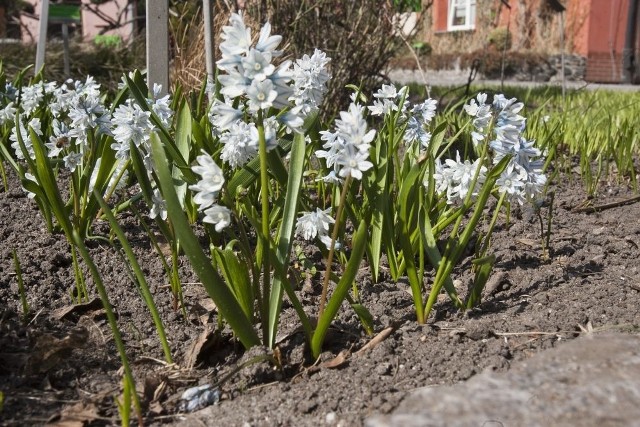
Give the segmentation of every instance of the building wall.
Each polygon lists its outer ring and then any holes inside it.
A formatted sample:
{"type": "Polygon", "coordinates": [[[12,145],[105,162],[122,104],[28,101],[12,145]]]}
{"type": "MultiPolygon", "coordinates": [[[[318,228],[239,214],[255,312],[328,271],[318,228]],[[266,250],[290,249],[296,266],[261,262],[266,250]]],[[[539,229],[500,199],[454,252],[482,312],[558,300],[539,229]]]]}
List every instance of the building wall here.
{"type": "MultiPolygon", "coordinates": [[[[548,55],[557,54],[561,51],[560,34],[560,14],[554,12],[547,6],[547,0],[508,0],[509,8],[503,5],[500,0],[477,0],[476,30],[447,32],[447,19],[449,0],[434,0],[430,9],[426,14],[423,37],[431,46],[435,54],[458,53],[462,54],[476,52],[491,48],[490,39],[493,31],[509,28],[512,51],[539,53],[548,55]]],[[[578,55],[587,58],[585,79],[589,81],[606,82],[620,82],[622,77],[622,51],[624,46],[629,0],[560,0],[566,8],[564,15],[564,53],[578,55]]],[[[636,59],[640,48],[640,41],[636,40],[636,59]]]]}
{"type": "Polygon", "coordinates": [[[591,0],[591,10],[589,25],[586,79],[590,81],[605,82],[619,82],[622,78],[622,51],[624,46],[629,0],[591,0]]]}
{"type": "MultiPolygon", "coordinates": [[[[96,35],[101,34],[106,22],[93,13],[83,7],[81,14],[82,24],[82,36],[84,40],[92,40],[96,35]]],[[[97,6],[91,5],[92,8],[97,8],[100,12],[112,17],[116,17],[124,10],[123,21],[129,21],[132,19],[126,14],[127,0],[116,0],[97,6]]],[[[22,39],[24,43],[37,43],[39,32],[39,20],[22,14],[21,21],[26,28],[23,32],[22,39]]],[[[131,23],[117,29],[108,31],[104,34],[113,35],[120,35],[125,41],[131,36],[133,29],[133,24],[131,23]]],[[[35,6],[35,16],[39,17],[42,4],[42,0],[25,0],[35,6]]],[[[82,4],[89,4],[91,0],[82,0],[82,4]]]]}

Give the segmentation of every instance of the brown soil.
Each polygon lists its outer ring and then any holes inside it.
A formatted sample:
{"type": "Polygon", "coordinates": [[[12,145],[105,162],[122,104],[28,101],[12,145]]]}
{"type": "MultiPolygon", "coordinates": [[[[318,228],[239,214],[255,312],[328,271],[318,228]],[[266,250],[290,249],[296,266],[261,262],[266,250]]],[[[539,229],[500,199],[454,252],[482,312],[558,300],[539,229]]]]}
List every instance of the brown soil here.
{"type": "MultiPolygon", "coordinates": [[[[345,303],[329,334],[321,360],[316,366],[308,356],[292,310],[285,304],[279,343],[280,371],[265,363],[246,366],[221,385],[222,401],[207,410],[216,425],[361,425],[366,416],[392,411],[409,391],[424,386],[455,383],[487,369],[507,370],[512,362],[576,337],[583,329],[637,331],[640,320],[640,275],[637,268],[640,255],[640,203],[631,203],[588,214],[574,209],[587,199],[578,178],[560,176],[556,189],[549,259],[541,255],[539,218],[529,211],[514,211],[509,226],[501,226],[494,235],[493,246],[498,261],[480,307],[465,313],[456,312],[443,297],[426,325],[416,324],[407,283],[394,284],[385,277],[376,285],[364,274],[360,284],[362,301],[375,317],[376,334],[391,326],[392,334],[371,350],[355,354],[372,339],[365,334],[356,316],[345,303]],[[345,360],[335,359],[342,352],[345,360]]],[[[35,204],[28,199],[11,173],[8,191],[0,191],[0,390],[5,394],[0,423],[4,425],[38,425],[77,417],[86,425],[119,424],[114,398],[121,394],[121,365],[101,304],[81,306],[66,314],[59,310],[73,305],[70,297],[75,286],[70,248],[62,236],[48,234],[35,204]],[[19,258],[30,312],[24,323],[11,250],[15,249],[19,258]]],[[[124,218],[129,238],[141,262],[167,330],[176,365],[166,366],[150,315],[116,251],[106,243],[91,242],[91,252],[103,276],[124,337],[145,408],[145,424],[186,423],[196,415],[176,413],[179,395],[190,386],[217,382],[237,366],[265,350],[254,349],[244,354],[227,329],[203,339],[217,324],[216,312],[185,262],[181,268],[187,318],[174,309],[164,270],[144,233],[131,218],[124,218]],[[187,369],[196,357],[196,367],[187,369]]],[[[589,201],[595,206],[635,196],[632,190],[618,183],[602,186],[599,196],[589,201]]],[[[311,308],[317,305],[319,280],[299,291],[301,300],[311,308]]],[[[468,260],[456,274],[462,290],[471,278],[468,260]]],[[[95,234],[108,234],[107,224],[97,223],[95,234]]],[[[90,294],[96,294],[89,280],[90,294]]]]}

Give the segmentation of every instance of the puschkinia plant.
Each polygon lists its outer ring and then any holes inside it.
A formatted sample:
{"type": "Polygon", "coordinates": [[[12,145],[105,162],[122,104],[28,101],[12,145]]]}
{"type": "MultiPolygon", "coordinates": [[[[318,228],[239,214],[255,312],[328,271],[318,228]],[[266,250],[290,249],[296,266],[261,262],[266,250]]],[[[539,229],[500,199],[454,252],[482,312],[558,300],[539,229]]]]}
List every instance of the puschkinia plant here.
{"type": "MultiPolygon", "coordinates": [[[[408,277],[418,322],[425,322],[442,287],[461,310],[477,304],[495,259],[490,252],[491,233],[505,207],[533,202],[540,198],[546,184],[542,154],[527,137],[522,103],[497,94],[490,104],[484,94],[477,95],[458,113],[437,114],[438,104],[431,98],[412,105],[407,88],[386,84],[369,97],[355,89],[351,104],[329,125],[317,119],[329,77],[330,58],[319,50],[294,61],[282,61],[281,36],[273,35],[267,22],[254,39],[241,14],[233,14],[221,37],[218,79],[201,92],[209,95],[206,109],[185,97],[160,96],[160,87],[149,88],[141,72],[124,75],[120,92],[110,106],[91,77],[84,82],[48,83],[38,82],[20,87],[7,86],[0,100],[0,126],[3,131],[2,155],[21,176],[24,186],[53,226],[53,217],[68,236],[88,237],[95,217],[107,218],[117,232],[117,212],[144,203],[149,217],[171,245],[173,267],[183,252],[225,321],[246,347],[261,344],[275,346],[284,293],[295,309],[313,354],[319,356],[327,329],[346,300],[369,331],[372,326],[369,312],[359,303],[356,277],[365,255],[374,280],[378,280],[381,255],[385,254],[392,280],[408,277]],[[326,259],[319,306],[309,315],[296,295],[296,285],[288,274],[292,243],[297,238],[313,243],[326,259]],[[473,235],[480,235],[472,263],[476,278],[465,300],[457,293],[452,280],[473,235]],[[70,176],[69,200],[63,203],[60,190],[52,184],[70,176]],[[209,244],[204,248],[194,229],[206,234],[209,244]],[[489,205],[493,210],[485,224],[489,205]]],[[[180,286],[177,268],[167,267],[178,299],[180,286]]],[[[124,249],[127,240],[118,235],[124,249]]]]}

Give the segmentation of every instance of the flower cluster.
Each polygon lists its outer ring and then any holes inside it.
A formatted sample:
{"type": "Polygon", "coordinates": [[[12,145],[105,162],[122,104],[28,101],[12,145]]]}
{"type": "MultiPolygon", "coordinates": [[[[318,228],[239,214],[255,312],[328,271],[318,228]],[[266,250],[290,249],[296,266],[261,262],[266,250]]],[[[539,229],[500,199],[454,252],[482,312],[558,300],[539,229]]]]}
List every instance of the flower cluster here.
{"type": "Polygon", "coordinates": [[[375,99],[372,106],[367,107],[373,116],[385,116],[390,113],[396,111],[400,111],[403,115],[406,110],[408,105],[408,101],[406,98],[408,91],[408,87],[404,86],[399,90],[396,89],[395,85],[391,84],[389,85],[383,84],[381,88],[373,96],[375,99]],[[397,105],[401,102],[403,103],[401,108],[397,105]]]}
{"type": "Polygon", "coordinates": [[[202,179],[193,185],[189,186],[189,189],[195,192],[194,201],[199,206],[198,211],[204,211],[205,216],[203,221],[215,225],[215,230],[219,232],[231,223],[230,212],[229,208],[215,204],[216,199],[225,181],[222,171],[220,168],[209,155],[205,153],[196,158],[199,165],[191,167],[194,172],[201,175],[202,179]]]}
{"type": "Polygon", "coordinates": [[[367,130],[367,123],[364,117],[364,107],[354,102],[350,104],[348,111],[342,111],[339,118],[335,124],[336,128],[335,132],[321,131],[321,140],[326,141],[323,146],[324,150],[316,150],[316,157],[325,159],[327,167],[333,170],[323,179],[328,182],[339,182],[342,178],[351,177],[355,179],[362,179],[362,173],[374,166],[369,160],[369,151],[376,132],[374,129],[367,130]]]}
{"type": "MultiPolygon", "coordinates": [[[[492,150],[493,164],[496,164],[506,156],[510,156],[510,161],[496,183],[499,192],[505,194],[507,201],[522,203],[533,200],[540,195],[546,183],[546,177],[542,171],[544,162],[540,150],[534,147],[534,141],[527,140],[523,135],[526,125],[526,120],[520,113],[525,105],[514,98],[508,99],[500,94],[495,96],[492,104],[487,104],[487,94],[481,93],[463,108],[473,118],[472,123],[475,130],[472,133],[472,139],[475,145],[487,139],[486,133],[493,121],[493,130],[494,138],[488,144],[492,150]]],[[[470,191],[475,195],[479,187],[484,181],[485,170],[481,169],[474,189],[468,188],[475,171],[479,167],[478,160],[472,164],[467,161],[461,163],[458,156],[457,160],[446,160],[444,166],[438,162],[435,175],[437,188],[440,193],[446,193],[448,203],[454,203],[464,199],[465,195],[470,191]]]]}
{"type": "Polygon", "coordinates": [[[461,162],[459,152],[456,152],[456,159],[446,159],[443,164],[437,159],[434,174],[434,180],[436,184],[436,191],[439,193],[446,193],[447,201],[448,204],[462,203],[471,191],[471,200],[475,199],[486,178],[487,169],[484,165],[480,165],[480,159],[476,159],[473,163],[468,160],[461,162]],[[478,176],[472,189],[471,187],[475,174],[479,167],[478,176]]]}
{"type": "Polygon", "coordinates": [[[408,143],[419,142],[421,147],[425,149],[427,148],[431,140],[431,133],[426,130],[426,126],[428,126],[436,115],[437,101],[430,98],[423,102],[415,105],[411,108],[404,136],[404,141],[408,143]]]}
{"type": "Polygon", "coordinates": [[[293,65],[292,77],[293,81],[292,89],[293,93],[289,98],[296,106],[301,107],[299,111],[301,116],[305,117],[318,110],[322,102],[327,89],[326,84],[331,77],[327,70],[327,66],[331,59],[326,56],[326,54],[318,49],[315,49],[311,57],[305,54],[302,58],[297,60],[293,65]]]}
{"type": "Polygon", "coordinates": [[[218,76],[223,100],[214,99],[209,113],[214,135],[223,145],[221,159],[233,168],[241,167],[258,154],[258,131],[253,119],[259,116],[263,117],[268,151],[277,146],[276,138],[281,124],[289,131],[300,132],[305,117],[318,109],[326,90],[326,83],[330,77],[325,68],[330,60],[323,52],[316,50],[312,56],[306,55],[293,64],[288,59],[277,66],[271,62],[282,54],[277,48],[283,37],[271,34],[270,23],[264,23],[255,46],[252,42],[251,30],[245,26],[242,14],[233,13],[230,18],[229,25],[224,27],[220,47],[222,57],[217,63],[219,69],[225,73],[218,76]],[[271,115],[274,109],[280,110],[277,115],[271,115]]]}
{"type": "Polygon", "coordinates": [[[335,221],[330,215],[331,208],[324,210],[317,208],[315,212],[304,212],[303,215],[298,218],[296,226],[296,235],[303,238],[308,241],[318,237],[323,244],[327,247],[330,247],[331,243],[331,238],[329,235],[329,225],[335,223],[335,221]]]}

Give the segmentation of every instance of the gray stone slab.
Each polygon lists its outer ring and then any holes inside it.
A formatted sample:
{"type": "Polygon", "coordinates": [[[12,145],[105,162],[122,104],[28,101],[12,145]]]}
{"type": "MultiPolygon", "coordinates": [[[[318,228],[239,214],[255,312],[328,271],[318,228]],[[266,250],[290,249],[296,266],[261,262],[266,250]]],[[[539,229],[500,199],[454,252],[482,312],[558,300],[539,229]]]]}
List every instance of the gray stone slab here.
{"type": "Polygon", "coordinates": [[[409,395],[392,414],[367,419],[365,427],[488,426],[640,426],[640,336],[629,334],[592,334],[539,353],[524,361],[514,363],[510,370],[502,373],[484,372],[464,382],[449,386],[432,387],[419,389],[409,395]]]}

